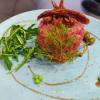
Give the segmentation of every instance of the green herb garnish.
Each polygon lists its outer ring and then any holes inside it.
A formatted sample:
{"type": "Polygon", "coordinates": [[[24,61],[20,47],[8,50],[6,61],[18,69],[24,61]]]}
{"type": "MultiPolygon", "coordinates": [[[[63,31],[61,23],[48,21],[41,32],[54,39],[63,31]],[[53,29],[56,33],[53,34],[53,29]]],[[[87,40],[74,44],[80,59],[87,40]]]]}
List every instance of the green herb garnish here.
{"type": "Polygon", "coordinates": [[[31,56],[31,55],[34,51],[34,48],[31,48],[28,53],[27,56],[26,55],[20,64],[19,64],[13,69],[10,71],[13,72],[14,71],[15,72],[19,70],[28,60],[31,56]]]}
{"type": "Polygon", "coordinates": [[[43,81],[43,77],[41,75],[35,74],[34,76],[33,74],[33,79],[35,84],[39,84],[43,81]]]}
{"type": "Polygon", "coordinates": [[[11,71],[12,65],[12,63],[7,55],[5,55],[4,57],[3,55],[4,62],[6,65],[9,71],[10,69],[11,71]]]}
{"type": "Polygon", "coordinates": [[[32,78],[35,84],[39,84],[43,81],[43,77],[40,75],[33,72],[33,70],[32,70],[30,65],[28,65],[29,71],[31,72],[32,76],[32,78]]]}
{"type": "Polygon", "coordinates": [[[98,81],[100,81],[100,75],[98,78],[98,81]]]}
{"type": "Polygon", "coordinates": [[[2,53],[0,55],[0,59],[3,59],[7,67],[10,71],[11,72],[15,71],[15,72],[17,71],[30,59],[34,53],[34,46],[32,45],[31,47],[27,47],[27,40],[30,40],[31,39],[38,34],[38,28],[32,27],[36,25],[34,24],[32,25],[26,29],[20,25],[12,25],[9,29],[0,40],[0,46],[3,46],[1,47],[2,53]],[[11,62],[10,58],[16,59],[16,61],[18,61],[18,57],[19,55],[23,55],[23,59],[21,63],[20,61],[20,65],[19,63],[14,69],[12,66],[12,60],[11,62]]]}

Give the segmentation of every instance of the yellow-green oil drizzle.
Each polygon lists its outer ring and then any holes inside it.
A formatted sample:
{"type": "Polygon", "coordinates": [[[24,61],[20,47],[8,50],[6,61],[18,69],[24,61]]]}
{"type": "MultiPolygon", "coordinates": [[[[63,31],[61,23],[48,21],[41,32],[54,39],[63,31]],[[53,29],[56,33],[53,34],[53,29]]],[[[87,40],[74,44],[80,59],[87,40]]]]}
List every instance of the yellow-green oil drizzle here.
{"type": "MultiPolygon", "coordinates": [[[[78,80],[83,76],[86,71],[88,67],[89,60],[90,56],[89,53],[89,49],[88,51],[88,56],[87,54],[88,58],[87,56],[87,61],[84,69],[82,73],[73,79],[71,80],[62,82],[52,83],[45,82],[43,81],[44,84],[50,86],[56,86],[68,84],[78,80]]],[[[30,66],[28,66],[29,69],[32,74],[35,74],[32,70],[30,66]]]]}
{"type": "Polygon", "coordinates": [[[86,71],[88,67],[89,59],[89,50],[88,52],[88,56],[86,64],[84,69],[82,73],[73,79],[68,81],[61,82],[57,83],[52,83],[44,82],[45,85],[51,86],[55,86],[67,84],[71,83],[78,80],[83,76],[86,71]]]}
{"type": "Polygon", "coordinates": [[[12,72],[12,76],[15,81],[23,87],[29,90],[30,91],[31,91],[37,94],[42,95],[55,100],[55,99],[58,100],[76,100],[71,98],[70,99],[58,97],[52,96],[48,94],[41,92],[30,87],[25,84],[17,79],[13,73],[12,72]]]}

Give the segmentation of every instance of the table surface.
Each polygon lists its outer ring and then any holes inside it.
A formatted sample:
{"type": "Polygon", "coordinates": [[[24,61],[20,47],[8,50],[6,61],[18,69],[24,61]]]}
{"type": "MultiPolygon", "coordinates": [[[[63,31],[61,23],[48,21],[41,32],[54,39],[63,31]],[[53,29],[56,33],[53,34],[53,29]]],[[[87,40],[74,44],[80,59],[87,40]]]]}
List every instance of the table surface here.
{"type": "MultiPolygon", "coordinates": [[[[50,0],[10,0],[10,3],[9,0],[0,0],[0,22],[4,21],[5,20],[10,17],[23,12],[32,10],[37,9],[53,8],[52,7],[50,0]]],[[[81,4],[83,0],[65,0],[65,7],[78,11],[85,13],[96,18],[100,19],[100,16],[97,16],[86,11],[84,9],[81,4]]],[[[59,0],[55,0],[58,4],[59,4],[59,0]]]]}

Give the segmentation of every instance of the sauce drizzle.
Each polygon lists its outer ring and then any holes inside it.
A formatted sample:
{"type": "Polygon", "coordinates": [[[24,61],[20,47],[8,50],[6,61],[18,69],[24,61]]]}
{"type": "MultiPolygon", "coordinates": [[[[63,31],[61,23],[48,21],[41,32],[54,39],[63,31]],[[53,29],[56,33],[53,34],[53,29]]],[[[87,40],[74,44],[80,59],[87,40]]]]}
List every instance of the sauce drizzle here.
{"type": "Polygon", "coordinates": [[[89,59],[90,58],[89,55],[89,49],[88,52],[88,56],[86,64],[84,69],[82,73],[75,78],[71,80],[63,82],[56,83],[52,83],[44,82],[45,85],[51,86],[55,86],[67,84],[71,83],[80,79],[85,73],[88,67],[89,59]]]}
{"type": "MultiPolygon", "coordinates": [[[[43,81],[44,84],[50,86],[56,86],[68,84],[78,80],[84,75],[88,67],[89,60],[90,58],[89,51],[88,49],[87,60],[87,61],[84,69],[81,74],[75,77],[74,79],[67,81],[62,82],[52,83],[45,82],[43,81]]],[[[30,72],[34,75],[35,74],[32,70],[30,66],[28,66],[30,72]]]]}
{"type": "Polygon", "coordinates": [[[76,100],[71,98],[70,99],[58,97],[52,96],[48,94],[46,94],[37,90],[34,89],[26,85],[17,79],[13,73],[11,74],[14,80],[23,87],[35,93],[48,97],[52,99],[61,100],[76,100]]]}

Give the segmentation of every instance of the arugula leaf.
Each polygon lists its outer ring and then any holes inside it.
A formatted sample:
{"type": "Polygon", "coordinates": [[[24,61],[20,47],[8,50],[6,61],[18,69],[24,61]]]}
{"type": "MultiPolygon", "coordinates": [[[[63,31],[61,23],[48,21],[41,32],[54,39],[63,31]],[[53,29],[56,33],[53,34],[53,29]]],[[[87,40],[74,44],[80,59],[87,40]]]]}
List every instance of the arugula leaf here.
{"type": "Polygon", "coordinates": [[[10,32],[11,31],[12,32],[19,28],[21,28],[21,26],[19,25],[12,25],[11,28],[10,32]]]}
{"type": "Polygon", "coordinates": [[[9,58],[10,57],[16,59],[17,62],[18,60],[19,53],[20,54],[24,56],[24,57],[23,61],[19,64],[17,65],[15,69],[12,70],[16,71],[19,70],[27,61],[29,58],[33,57],[34,53],[34,48],[32,47],[26,47],[27,40],[29,40],[33,38],[34,35],[35,37],[38,33],[38,28],[34,28],[35,24],[32,24],[31,26],[26,29],[20,25],[13,25],[8,29],[10,30],[6,32],[2,38],[1,40],[0,38],[0,45],[3,44],[2,50],[2,54],[0,56],[1,59],[4,59],[5,64],[6,64],[8,69],[12,71],[11,69],[12,67],[12,63],[9,58]],[[10,33],[8,36],[7,33],[10,33]]]}
{"type": "Polygon", "coordinates": [[[25,44],[24,43],[23,39],[21,37],[21,35],[20,37],[17,33],[16,36],[21,45],[25,44]]]}
{"type": "Polygon", "coordinates": [[[29,30],[33,28],[34,25],[35,27],[35,24],[31,24],[33,25],[29,26],[27,30],[29,30]]]}
{"type": "Polygon", "coordinates": [[[34,28],[32,27],[36,25],[34,24],[32,24],[27,30],[27,32],[33,36],[36,36],[38,33],[38,28],[34,28]]]}
{"type": "Polygon", "coordinates": [[[0,40],[0,46],[2,43],[2,37],[0,40]]]}
{"type": "Polygon", "coordinates": [[[26,47],[22,49],[20,53],[21,55],[26,56],[31,48],[32,47],[26,47]]]}
{"type": "Polygon", "coordinates": [[[6,54],[7,52],[7,51],[6,47],[3,47],[2,50],[2,54],[6,54]]]}
{"type": "Polygon", "coordinates": [[[4,62],[6,65],[9,71],[10,69],[11,71],[12,66],[12,62],[10,60],[8,56],[3,56],[4,62]]]}
{"type": "Polygon", "coordinates": [[[0,60],[3,59],[3,55],[1,53],[0,57],[0,60]]]}
{"type": "Polygon", "coordinates": [[[49,59],[50,59],[50,55],[40,48],[36,42],[34,50],[34,57],[40,60],[49,59]]]}
{"type": "Polygon", "coordinates": [[[18,54],[16,50],[14,48],[13,50],[13,54],[12,58],[14,58],[17,62],[18,60],[18,54]]]}
{"type": "Polygon", "coordinates": [[[35,36],[38,34],[38,28],[33,28],[35,29],[29,30],[32,35],[35,36]]]}
{"type": "Polygon", "coordinates": [[[31,55],[34,51],[34,48],[31,48],[28,53],[27,56],[25,56],[21,63],[17,65],[14,69],[11,70],[11,72],[17,72],[28,60],[31,56],[31,55]]]}

